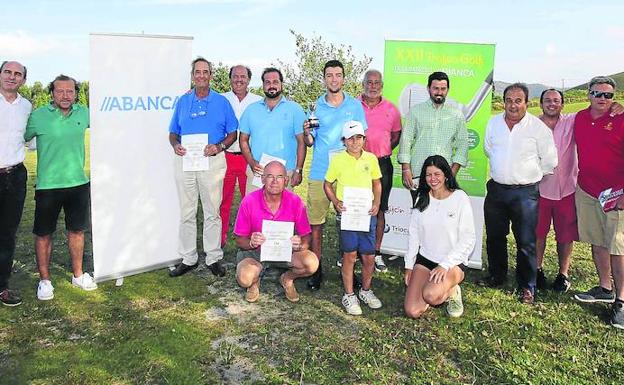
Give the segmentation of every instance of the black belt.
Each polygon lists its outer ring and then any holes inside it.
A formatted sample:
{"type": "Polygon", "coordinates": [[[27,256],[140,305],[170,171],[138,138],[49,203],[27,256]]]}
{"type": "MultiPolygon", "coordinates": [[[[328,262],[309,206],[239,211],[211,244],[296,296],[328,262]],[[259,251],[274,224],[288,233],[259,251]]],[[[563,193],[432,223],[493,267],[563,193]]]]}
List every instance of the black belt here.
{"type": "Polygon", "coordinates": [[[228,154],[237,155],[242,155],[242,152],[238,151],[240,152],[226,151],[228,154]]]}
{"type": "Polygon", "coordinates": [[[386,155],[388,156],[383,156],[378,158],[378,160],[385,160],[389,159],[387,160],[391,159],[391,155],[386,155]]]}
{"type": "Polygon", "coordinates": [[[18,168],[19,167],[23,165],[23,163],[20,163],[15,165],[3,168],[0,168],[0,175],[3,174],[8,174],[12,172],[18,168]]]}
{"type": "Polygon", "coordinates": [[[502,184],[497,182],[492,179],[491,181],[499,186],[500,186],[507,189],[516,189],[532,187],[536,186],[539,183],[523,184],[513,184],[515,185],[502,184]]]}

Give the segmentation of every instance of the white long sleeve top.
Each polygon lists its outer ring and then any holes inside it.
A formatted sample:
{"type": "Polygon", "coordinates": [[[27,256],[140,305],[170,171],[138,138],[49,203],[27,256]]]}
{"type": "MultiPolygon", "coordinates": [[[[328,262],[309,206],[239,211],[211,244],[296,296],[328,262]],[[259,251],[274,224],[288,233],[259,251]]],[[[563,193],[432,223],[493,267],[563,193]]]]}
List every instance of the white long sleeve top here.
{"type": "Polygon", "coordinates": [[[475,247],[476,238],[472,208],[469,198],[463,190],[455,190],[450,196],[442,200],[435,199],[430,194],[430,205],[422,212],[413,208],[409,229],[409,241],[407,254],[404,259],[406,269],[413,269],[417,253],[447,269],[468,261],[468,257],[475,247]]]}
{"type": "Polygon", "coordinates": [[[552,132],[540,119],[528,113],[510,130],[504,119],[505,112],[492,117],[488,123],[485,132],[484,149],[490,163],[490,174],[493,180],[501,184],[514,185],[520,185],[536,183],[540,181],[544,175],[552,173],[558,162],[557,152],[552,132]]]}

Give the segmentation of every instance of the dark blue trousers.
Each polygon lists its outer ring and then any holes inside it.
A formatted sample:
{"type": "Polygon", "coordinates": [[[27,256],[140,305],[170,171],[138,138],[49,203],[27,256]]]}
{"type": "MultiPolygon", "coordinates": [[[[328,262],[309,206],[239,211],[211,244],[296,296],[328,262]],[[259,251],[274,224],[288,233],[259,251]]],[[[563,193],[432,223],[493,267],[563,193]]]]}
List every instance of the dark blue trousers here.
{"type": "Polygon", "coordinates": [[[506,277],[508,269],[508,261],[507,238],[510,226],[516,241],[517,250],[516,259],[516,276],[518,287],[522,289],[527,288],[535,292],[537,266],[536,257],[536,229],[539,193],[537,184],[531,185],[504,185],[491,180],[487,184],[487,193],[484,204],[484,211],[486,231],[486,246],[488,258],[488,271],[491,276],[501,279],[506,277]]]}
{"type": "Polygon", "coordinates": [[[7,173],[0,174],[0,292],[9,287],[8,283],[11,272],[16,242],[16,234],[21,219],[26,193],[27,170],[22,163],[7,173]]]}

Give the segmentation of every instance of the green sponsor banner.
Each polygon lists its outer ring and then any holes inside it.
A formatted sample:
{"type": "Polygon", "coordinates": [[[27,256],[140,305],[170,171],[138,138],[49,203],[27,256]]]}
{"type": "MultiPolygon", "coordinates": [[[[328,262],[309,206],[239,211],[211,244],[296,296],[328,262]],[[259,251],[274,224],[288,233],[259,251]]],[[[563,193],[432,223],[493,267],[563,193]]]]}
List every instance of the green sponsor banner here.
{"type": "MultiPolygon", "coordinates": [[[[384,97],[396,104],[404,120],[411,106],[426,101],[429,97],[427,89],[427,78],[433,71],[444,71],[450,78],[450,88],[446,103],[454,106],[462,111],[466,117],[470,143],[468,165],[461,168],[458,178],[460,185],[470,196],[485,197],[485,184],[488,172],[488,162],[483,150],[483,138],[486,125],[491,115],[492,81],[495,48],[494,44],[457,43],[445,42],[404,41],[386,40],[385,45],[384,68],[384,97]]],[[[402,187],[401,170],[395,162],[395,173],[393,183],[394,187],[402,187]]],[[[397,147],[392,161],[396,162],[397,147]]]]}

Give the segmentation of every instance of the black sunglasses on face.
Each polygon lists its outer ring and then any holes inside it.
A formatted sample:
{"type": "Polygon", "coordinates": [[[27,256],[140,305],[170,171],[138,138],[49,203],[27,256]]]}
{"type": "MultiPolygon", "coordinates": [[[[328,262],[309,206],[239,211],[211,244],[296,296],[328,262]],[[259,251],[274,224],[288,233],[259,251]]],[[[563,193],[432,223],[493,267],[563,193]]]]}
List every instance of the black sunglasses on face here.
{"type": "Polygon", "coordinates": [[[607,99],[611,99],[614,97],[614,93],[612,92],[605,92],[594,90],[589,91],[589,93],[592,97],[596,98],[600,98],[603,97],[607,99]]]}

